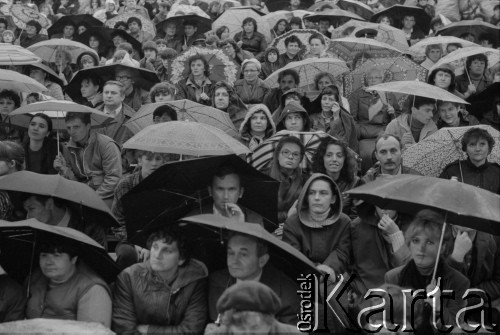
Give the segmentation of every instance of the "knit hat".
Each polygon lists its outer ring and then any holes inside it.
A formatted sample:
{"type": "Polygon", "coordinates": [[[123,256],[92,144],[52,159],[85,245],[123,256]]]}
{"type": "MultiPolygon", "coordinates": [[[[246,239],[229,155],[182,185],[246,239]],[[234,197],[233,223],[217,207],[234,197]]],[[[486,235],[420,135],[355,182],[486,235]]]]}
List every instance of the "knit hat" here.
{"type": "Polygon", "coordinates": [[[279,311],[281,304],[280,300],[276,293],[269,287],[257,281],[244,281],[237,283],[226,289],[217,302],[217,312],[222,313],[231,309],[238,311],[252,311],[274,315],[279,311]]]}
{"type": "Polygon", "coordinates": [[[153,41],[147,41],[143,43],[142,50],[153,50],[157,52],[158,51],[157,44],[153,41]]]}
{"type": "Polygon", "coordinates": [[[260,73],[261,69],[261,64],[258,60],[254,58],[250,58],[243,61],[241,67],[242,71],[245,68],[246,64],[251,63],[255,64],[260,73]]]}

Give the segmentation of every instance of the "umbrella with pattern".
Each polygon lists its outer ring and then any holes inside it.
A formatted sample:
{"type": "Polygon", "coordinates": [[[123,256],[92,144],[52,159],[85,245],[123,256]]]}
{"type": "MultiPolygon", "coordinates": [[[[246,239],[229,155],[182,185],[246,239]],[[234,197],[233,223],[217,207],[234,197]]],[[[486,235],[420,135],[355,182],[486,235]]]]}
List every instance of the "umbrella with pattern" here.
{"type": "MultiPolygon", "coordinates": [[[[409,147],[403,154],[403,159],[404,165],[417,171],[426,176],[438,177],[447,165],[457,160],[464,160],[468,156],[462,151],[461,142],[464,133],[472,128],[481,128],[487,130],[490,135],[494,138],[496,142],[500,141],[500,132],[490,126],[482,125],[476,125],[478,126],[443,128],[421,141],[409,147]]],[[[500,146],[495,145],[488,157],[488,161],[493,162],[500,163],[500,146]]]]}
{"type": "Polygon", "coordinates": [[[31,20],[34,20],[40,23],[41,27],[46,29],[51,25],[50,21],[35,8],[27,5],[21,4],[15,4],[10,7],[10,12],[14,21],[18,28],[25,29],[26,27],[26,23],[31,20]]]}
{"type": "Polygon", "coordinates": [[[346,61],[351,61],[354,55],[362,53],[368,54],[373,58],[377,58],[392,57],[402,55],[401,51],[389,45],[370,38],[348,37],[336,39],[331,42],[328,50],[337,55],[342,59],[346,61]]]}
{"type": "Polygon", "coordinates": [[[443,65],[444,64],[448,64],[457,61],[465,60],[467,57],[479,54],[485,54],[488,60],[488,68],[492,67],[499,63],[500,59],[500,52],[496,49],[477,46],[472,46],[455,50],[439,60],[438,62],[431,67],[430,71],[443,65]]]}
{"type": "Polygon", "coordinates": [[[451,43],[457,43],[464,47],[480,47],[477,44],[457,37],[451,36],[432,36],[426,38],[411,46],[408,51],[412,56],[417,57],[425,56],[426,47],[430,45],[442,45],[443,54],[445,54],[447,45],[451,43]]]}
{"type": "Polygon", "coordinates": [[[349,20],[356,20],[365,21],[365,19],[358,15],[345,10],[339,9],[329,9],[324,11],[304,16],[304,20],[305,19],[312,22],[317,22],[325,20],[328,20],[332,26],[337,27],[342,24],[343,24],[349,20]]]}
{"type": "MultiPolygon", "coordinates": [[[[276,47],[280,53],[280,54],[286,52],[285,39],[293,35],[297,37],[301,40],[303,46],[301,51],[299,51],[303,54],[309,52],[309,38],[314,34],[320,33],[314,29],[298,29],[294,30],[291,30],[277,37],[271,42],[271,46],[276,47]]],[[[328,48],[331,42],[331,40],[325,36],[323,36],[325,41],[325,47],[328,48]]]]}

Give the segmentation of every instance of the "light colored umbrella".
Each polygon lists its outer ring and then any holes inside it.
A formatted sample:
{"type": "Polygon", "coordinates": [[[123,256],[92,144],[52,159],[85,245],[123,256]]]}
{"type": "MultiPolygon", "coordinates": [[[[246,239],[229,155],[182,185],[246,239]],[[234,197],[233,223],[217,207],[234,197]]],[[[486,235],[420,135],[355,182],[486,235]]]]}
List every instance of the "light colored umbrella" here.
{"type": "Polygon", "coordinates": [[[220,129],[232,137],[238,136],[238,131],[230,119],[229,114],[215,108],[203,105],[187,99],[160,103],[144,104],[136,114],[128,121],[125,124],[134,134],[147,127],[154,124],[153,121],[153,112],[160,106],[170,106],[176,111],[178,121],[188,121],[199,122],[213,126],[220,129]]]}
{"type": "MultiPolygon", "coordinates": [[[[309,51],[309,40],[310,36],[314,34],[318,34],[318,31],[314,29],[297,29],[295,30],[291,30],[279,36],[272,40],[271,46],[276,47],[280,53],[280,54],[286,52],[285,39],[293,35],[299,38],[303,45],[303,50],[300,52],[304,54],[309,51]]],[[[331,42],[331,40],[325,36],[323,36],[325,41],[325,47],[327,50],[331,42]]]]}
{"type": "Polygon", "coordinates": [[[428,71],[424,68],[406,57],[401,56],[399,57],[368,59],[360,66],[348,74],[344,78],[344,92],[347,97],[353,92],[361,87],[365,86],[366,75],[373,69],[381,69],[384,73],[384,82],[419,80],[425,83],[428,71]]]}
{"type": "Polygon", "coordinates": [[[362,53],[368,54],[373,58],[392,57],[401,55],[402,51],[389,45],[370,38],[345,37],[345,38],[336,39],[331,42],[328,50],[333,53],[337,54],[340,58],[350,62],[355,54],[362,53]]]}
{"type": "Polygon", "coordinates": [[[454,102],[461,104],[469,104],[464,100],[449,92],[436,86],[415,80],[416,81],[400,81],[384,83],[372,86],[366,88],[367,91],[372,91],[391,92],[417,96],[430,98],[433,99],[445,101],[454,102]]]}
{"type": "Polygon", "coordinates": [[[365,21],[365,19],[358,15],[348,11],[340,9],[330,9],[320,12],[316,12],[310,15],[304,16],[304,20],[305,19],[312,22],[317,22],[325,20],[329,20],[331,25],[336,27],[342,24],[351,19],[356,20],[365,21]]]}
{"type": "Polygon", "coordinates": [[[321,12],[320,10],[323,6],[327,6],[332,8],[331,9],[335,9],[340,8],[336,5],[336,1],[326,0],[325,1],[321,1],[317,2],[308,8],[309,11],[317,12],[321,12]]]}
{"type": "MultiPolygon", "coordinates": [[[[490,126],[484,125],[477,125],[466,127],[442,128],[433,134],[427,137],[423,140],[411,146],[404,152],[402,157],[404,165],[417,171],[426,176],[438,177],[447,165],[457,160],[465,160],[468,156],[462,151],[461,142],[464,133],[472,128],[481,128],[486,130],[493,137],[496,142],[500,141],[500,132],[490,126]]],[[[488,162],[495,162],[500,164],[500,146],[495,145],[488,157],[488,162]]]]}
{"type": "Polygon", "coordinates": [[[425,56],[425,51],[427,46],[434,45],[438,44],[442,46],[443,54],[445,54],[447,45],[451,43],[458,43],[464,47],[479,47],[479,45],[475,43],[456,37],[452,36],[431,36],[433,37],[428,37],[420,41],[409,48],[409,53],[413,56],[425,56]]]}
{"type": "MultiPolygon", "coordinates": [[[[449,64],[456,61],[461,61],[472,55],[483,54],[488,58],[488,69],[500,62],[500,51],[496,49],[477,46],[472,46],[470,47],[462,48],[454,51],[442,58],[435,64],[431,67],[430,72],[436,68],[440,67],[444,64],[449,64]]],[[[465,73],[468,75],[467,69],[465,67],[465,73]]]]}
{"type": "Polygon", "coordinates": [[[437,31],[436,35],[454,36],[458,37],[466,33],[470,33],[474,34],[477,39],[481,34],[486,34],[494,37],[498,40],[498,36],[500,31],[499,27],[489,23],[475,20],[462,20],[464,21],[454,22],[445,26],[437,31]]]}
{"type": "Polygon", "coordinates": [[[173,4],[170,10],[167,15],[167,19],[168,18],[179,15],[191,15],[191,14],[199,16],[210,19],[209,15],[203,11],[200,7],[191,5],[181,4],[179,2],[175,2],[177,3],[173,4]]]}
{"type": "Polygon", "coordinates": [[[120,21],[127,22],[128,19],[132,17],[138,18],[141,21],[142,25],[142,31],[143,31],[150,34],[150,35],[154,36],[156,35],[156,31],[155,26],[152,21],[147,18],[146,18],[139,14],[129,13],[118,14],[117,16],[110,19],[105,22],[105,26],[109,28],[114,28],[115,24],[120,21]]]}
{"type": "Polygon", "coordinates": [[[41,62],[41,58],[36,55],[30,51],[20,46],[6,43],[0,43],[0,66],[21,65],[28,65],[41,62]]]}
{"type": "Polygon", "coordinates": [[[35,80],[27,76],[14,71],[8,70],[0,69],[0,89],[4,89],[11,90],[18,92],[28,93],[35,92],[42,92],[47,90],[47,88],[35,80]]]}
{"type": "Polygon", "coordinates": [[[250,151],[247,147],[237,140],[228,135],[221,130],[212,126],[198,122],[180,121],[170,121],[149,126],[139,132],[126,142],[124,143],[123,148],[128,149],[133,149],[164,153],[170,153],[200,157],[203,156],[212,156],[234,154],[240,155],[249,153],[250,151]]]}
{"type": "Polygon", "coordinates": [[[374,13],[374,12],[371,8],[371,7],[359,1],[351,0],[340,0],[336,3],[340,8],[347,11],[351,8],[354,10],[354,13],[363,18],[367,20],[369,20],[374,13]]]}
{"type": "Polygon", "coordinates": [[[288,22],[294,17],[298,17],[302,19],[303,16],[307,14],[311,14],[311,12],[304,10],[297,10],[293,11],[285,10],[278,10],[265,15],[264,18],[268,23],[271,28],[272,29],[276,24],[279,20],[284,19],[288,21],[288,22]]]}
{"type": "Polygon", "coordinates": [[[231,37],[242,32],[242,23],[245,18],[250,17],[255,19],[258,27],[257,31],[265,36],[268,42],[272,40],[271,33],[271,28],[268,22],[263,18],[263,13],[251,7],[234,7],[226,10],[213,22],[212,27],[214,31],[222,26],[228,26],[231,36],[231,37]]]}
{"type": "Polygon", "coordinates": [[[66,39],[52,39],[40,42],[39,42],[28,47],[28,50],[32,52],[41,58],[46,62],[52,63],[56,63],[56,53],[60,50],[68,51],[71,56],[70,62],[76,65],[76,61],[79,55],[84,52],[89,52],[95,55],[98,60],[99,58],[98,54],[94,50],[82,43],[66,39]]]}
{"type": "Polygon", "coordinates": [[[41,27],[45,29],[49,27],[51,23],[45,16],[38,12],[37,7],[31,7],[25,4],[13,4],[9,10],[11,15],[14,21],[18,28],[25,29],[26,27],[26,23],[31,20],[34,20],[40,23],[41,27]]]}
{"type": "Polygon", "coordinates": [[[278,78],[281,72],[290,69],[294,69],[300,75],[300,84],[299,89],[308,89],[315,84],[314,83],[315,76],[319,73],[327,72],[335,77],[337,77],[349,71],[349,69],[344,61],[338,59],[326,58],[317,58],[313,59],[307,59],[300,61],[289,63],[284,67],[274,72],[268,77],[266,78],[265,83],[272,87],[278,87],[279,85],[278,78]]]}

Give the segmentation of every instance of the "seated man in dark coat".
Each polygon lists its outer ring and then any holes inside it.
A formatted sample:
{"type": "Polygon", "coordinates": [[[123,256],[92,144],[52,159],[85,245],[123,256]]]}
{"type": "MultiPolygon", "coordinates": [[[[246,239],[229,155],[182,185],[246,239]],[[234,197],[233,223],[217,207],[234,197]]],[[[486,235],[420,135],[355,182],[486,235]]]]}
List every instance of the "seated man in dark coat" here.
{"type": "Polygon", "coordinates": [[[488,162],[487,157],[491,152],[495,144],[493,137],[485,130],[480,128],[472,128],[463,135],[461,142],[463,151],[467,153],[467,160],[458,160],[446,166],[440,176],[440,178],[449,179],[456,177],[461,182],[485,189],[500,195],[500,165],[496,163],[488,162]]]}
{"type": "Polygon", "coordinates": [[[268,247],[264,242],[254,237],[243,234],[235,234],[230,236],[227,245],[227,269],[214,272],[209,277],[209,312],[210,318],[213,322],[218,319],[218,315],[216,307],[217,301],[227,288],[238,282],[245,281],[257,281],[268,286],[278,295],[281,300],[281,308],[277,311],[276,316],[277,320],[284,323],[296,325],[298,309],[300,304],[297,293],[298,287],[295,281],[289,278],[283,273],[272,266],[268,262],[270,257],[268,253],[268,247]]]}

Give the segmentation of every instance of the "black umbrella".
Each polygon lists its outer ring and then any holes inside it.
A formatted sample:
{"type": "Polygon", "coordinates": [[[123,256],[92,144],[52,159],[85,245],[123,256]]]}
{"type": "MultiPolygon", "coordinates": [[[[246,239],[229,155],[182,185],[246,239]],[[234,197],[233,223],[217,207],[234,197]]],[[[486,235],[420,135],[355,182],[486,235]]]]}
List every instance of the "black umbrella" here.
{"type": "Polygon", "coordinates": [[[495,40],[497,45],[499,41],[500,27],[494,25],[489,23],[473,20],[462,20],[464,21],[454,22],[443,27],[436,32],[436,35],[461,37],[464,34],[469,33],[473,34],[477,40],[481,35],[487,35],[495,40]]]}
{"type": "Polygon", "coordinates": [[[337,27],[352,19],[354,20],[365,21],[365,19],[358,15],[345,10],[339,9],[331,9],[320,12],[316,12],[312,14],[307,14],[302,18],[312,22],[317,22],[327,20],[335,27],[337,27]]]}
{"type": "Polygon", "coordinates": [[[149,176],[122,198],[125,213],[128,237],[132,238],[138,231],[160,225],[166,221],[174,221],[181,218],[210,199],[207,189],[211,182],[214,175],[221,166],[227,165],[231,166],[240,174],[245,191],[240,201],[242,205],[259,214],[263,217],[266,229],[273,231],[277,228],[277,203],[279,182],[260,172],[235,155],[224,155],[177,162],[164,165],[149,176]]]}
{"type": "Polygon", "coordinates": [[[83,24],[87,26],[87,28],[94,27],[100,27],[104,26],[103,22],[95,18],[89,14],[80,14],[78,15],[71,15],[63,16],[52,25],[47,31],[50,39],[54,35],[63,33],[64,27],[69,24],[74,25],[77,27],[83,24]]]}
{"type": "Polygon", "coordinates": [[[418,27],[426,36],[430,30],[430,23],[432,19],[423,8],[413,6],[395,5],[374,14],[369,21],[373,22],[377,22],[378,18],[382,16],[388,16],[392,18],[396,28],[402,28],[402,22],[405,16],[414,16],[416,22],[415,26],[418,27]]]}
{"type": "Polygon", "coordinates": [[[101,57],[103,52],[107,52],[114,49],[115,47],[112,40],[115,36],[119,36],[123,38],[126,42],[131,44],[134,50],[139,54],[141,58],[144,56],[141,43],[134,38],[124,30],[104,27],[93,27],[88,29],[82,34],[76,37],[75,40],[89,46],[89,41],[91,36],[96,36],[102,45],[103,49],[99,53],[101,57]]]}
{"type": "Polygon", "coordinates": [[[120,270],[112,259],[101,245],[86,235],[72,228],[52,226],[42,223],[34,219],[13,222],[0,221],[0,264],[6,271],[10,275],[15,279],[21,282],[28,278],[38,263],[39,250],[41,243],[64,240],[69,242],[78,248],[79,252],[79,257],[91,268],[105,280],[109,283],[113,282],[120,270]]]}
{"type": "MultiPolygon", "coordinates": [[[[266,6],[269,11],[272,12],[280,10],[290,10],[290,0],[270,0],[266,1],[266,6]]],[[[305,10],[306,10],[311,6],[314,4],[314,0],[301,0],[300,5],[298,9],[305,10]]]]}
{"type": "Polygon", "coordinates": [[[97,75],[104,82],[115,79],[115,71],[124,68],[129,69],[132,71],[135,83],[136,86],[149,91],[154,84],[161,82],[155,72],[143,68],[139,68],[121,64],[110,64],[112,65],[107,65],[84,69],[77,72],[65,89],[65,92],[75,101],[83,101],[83,97],[81,95],[81,83],[83,79],[87,78],[89,74],[97,75]]]}
{"type": "Polygon", "coordinates": [[[487,87],[486,89],[479,93],[471,96],[466,101],[470,103],[467,107],[467,111],[468,111],[479,119],[483,118],[483,114],[492,110],[493,109],[495,113],[498,107],[493,105],[496,98],[497,102],[500,95],[500,82],[496,82],[487,87]]]}
{"type": "Polygon", "coordinates": [[[164,25],[171,23],[175,24],[177,27],[181,27],[185,21],[189,20],[190,21],[195,21],[197,24],[197,34],[203,34],[212,29],[212,21],[208,18],[203,17],[195,14],[191,14],[187,15],[178,15],[170,17],[156,24],[156,29],[159,35],[164,36],[164,25]]]}

